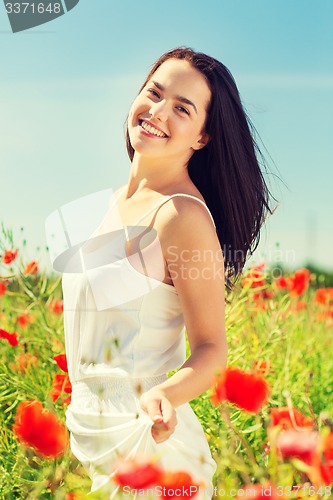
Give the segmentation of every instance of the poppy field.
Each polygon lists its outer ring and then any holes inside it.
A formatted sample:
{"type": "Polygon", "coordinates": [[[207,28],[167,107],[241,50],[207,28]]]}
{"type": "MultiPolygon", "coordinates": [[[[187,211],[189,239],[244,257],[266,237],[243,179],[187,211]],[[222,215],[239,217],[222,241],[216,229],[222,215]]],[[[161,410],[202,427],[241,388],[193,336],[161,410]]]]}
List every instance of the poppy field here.
{"type": "MultiPolygon", "coordinates": [[[[228,367],[216,374],[210,391],[191,403],[205,431],[213,456],[217,463],[214,498],[333,499],[333,288],[326,286],[324,278],[302,268],[288,274],[275,276],[263,263],[253,267],[244,274],[235,288],[227,297],[226,320],[229,349],[228,367]]],[[[60,276],[46,273],[37,259],[26,259],[24,246],[16,245],[11,232],[3,228],[0,238],[0,449],[0,500],[23,499],[55,499],[64,500],[85,499],[90,489],[90,481],[83,468],[69,451],[69,436],[65,424],[65,412],[71,397],[71,385],[68,377],[63,334],[63,308],[60,276]]],[[[160,499],[199,497],[201,485],[184,471],[162,471],[156,463],[134,462],[121,463],[121,456],[118,471],[113,479],[120,487],[140,491],[162,485],[160,499]]],[[[90,499],[106,499],[106,492],[89,494],[90,499]]],[[[123,491],[117,498],[132,498],[123,491]]]]}

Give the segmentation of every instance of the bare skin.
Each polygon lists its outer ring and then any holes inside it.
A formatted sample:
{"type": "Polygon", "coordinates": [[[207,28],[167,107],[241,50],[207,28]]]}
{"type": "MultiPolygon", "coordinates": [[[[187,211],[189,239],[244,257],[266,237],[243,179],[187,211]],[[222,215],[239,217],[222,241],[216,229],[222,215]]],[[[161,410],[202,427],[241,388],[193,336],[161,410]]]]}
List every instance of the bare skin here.
{"type": "MultiPolygon", "coordinates": [[[[167,440],[174,431],[177,423],[175,408],[193,399],[210,388],[214,371],[226,365],[227,351],[224,317],[224,272],[220,246],[214,226],[205,208],[195,201],[185,198],[175,198],[159,208],[153,220],[146,221],[156,230],[163,254],[164,264],[164,282],[176,288],[181,304],[191,351],[191,355],[177,373],[159,385],[142,394],[140,401],[142,407],[153,420],[152,434],[157,444],[167,440]],[[198,258],[190,259],[195,254],[198,258]]],[[[204,199],[188,175],[187,164],[194,151],[205,146],[210,139],[204,131],[207,109],[211,95],[206,79],[187,62],[171,59],[160,66],[133,104],[129,116],[129,131],[132,145],[135,151],[127,187],[118,200],[118,207],[123,223],[129,226],[154,205],[175,193],[186,193],[204,199]]]]}

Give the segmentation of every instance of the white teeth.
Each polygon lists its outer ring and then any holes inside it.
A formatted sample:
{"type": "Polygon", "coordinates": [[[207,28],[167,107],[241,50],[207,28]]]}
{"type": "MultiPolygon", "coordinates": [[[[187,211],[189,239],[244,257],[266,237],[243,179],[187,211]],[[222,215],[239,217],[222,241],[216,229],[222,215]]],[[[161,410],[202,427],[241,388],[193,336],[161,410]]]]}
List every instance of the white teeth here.
{"type": "Polygon", "coordinates": [[[151,125],[144,121],[142,121],[141,124],[142,128],[150,133],[159,137],[166,137],[166,135],[160,131],[151,126],[151,125]]]}

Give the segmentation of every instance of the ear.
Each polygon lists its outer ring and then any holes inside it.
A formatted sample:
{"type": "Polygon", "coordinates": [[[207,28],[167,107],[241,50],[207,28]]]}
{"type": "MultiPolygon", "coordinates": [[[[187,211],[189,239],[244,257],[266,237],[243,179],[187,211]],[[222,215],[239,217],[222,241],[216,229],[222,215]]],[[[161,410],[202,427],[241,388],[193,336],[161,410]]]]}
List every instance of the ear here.
{"type": "Polygon", "coordinates": [[[207,144],[210,140],[210,136],[206,133],[204,132],[199,138],[196,142],[192,147],[193,150],[197,150],[201,149],[207,145],[207,144]]]}

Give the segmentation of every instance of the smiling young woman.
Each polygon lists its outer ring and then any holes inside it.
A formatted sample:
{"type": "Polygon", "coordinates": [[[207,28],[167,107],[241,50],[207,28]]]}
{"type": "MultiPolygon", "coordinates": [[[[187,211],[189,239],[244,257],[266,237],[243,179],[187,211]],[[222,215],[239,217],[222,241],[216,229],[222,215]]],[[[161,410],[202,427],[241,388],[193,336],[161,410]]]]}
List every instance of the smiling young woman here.
{"type": "Polygon", "coordinates": [[[193,484],[204,484],[196,498],[211,498],[213,490],[212,478],[216,467],[202,429],[188,402],[209,389],[215,371],[227,364],[227,345],[224,320],[224,290],[241,272],[248,252],[257,243],[260,227],[269,208],[269,194],[256,157],[256,147],[234,80],[225,66],[210,56],[181,48],[166,53],[156,62],[133,103],[128,117],[127,148],[132,163],[128,183],[115,194],[106,217],[96,233],[94,246],[82,245],[80,257],[83,263],[89,249],[90,268],[81,277],[63,276],[65,331],[69,373],[73,387],[72,400],[67,412],[67,425],[71,432],[71,450],[82,461],[93,481],[93,490],[109,485],[111,498],[118,490],[111,480],[116,473],[114,466],[119,455],[128,460],[139,457],[156,461],[167,471],[185,471],[193,477],[193,484]],[[184,324],[192,354],[185,360],[184,324]],[[97,265],[91,266],[92,252],[97,252],[97,265]],[[101,264],[101,249],[109,260],[101,264]],[[116,225],[113,218],[116,211],[118,217],[116,225]],[[172,376],[167,374],[178,369],[172,376]]]}
{"type": "Polygon", "coordinates": [[[131,108],[128,121],[128,130],[131,144],[138,156],[153,158],[159,157],[159,163],[163,158],[163,163],[174,166],[174,169],[180,169],[187,175],[184,168],[187,164],[194,151],[200,149],[205,146],[209,139],[204,130],[207,112],[211,97],[211,92],[205,77],[186,60],[169,59],[157,69],[152,78],[147,83],[135,100],[131,108]]]}

